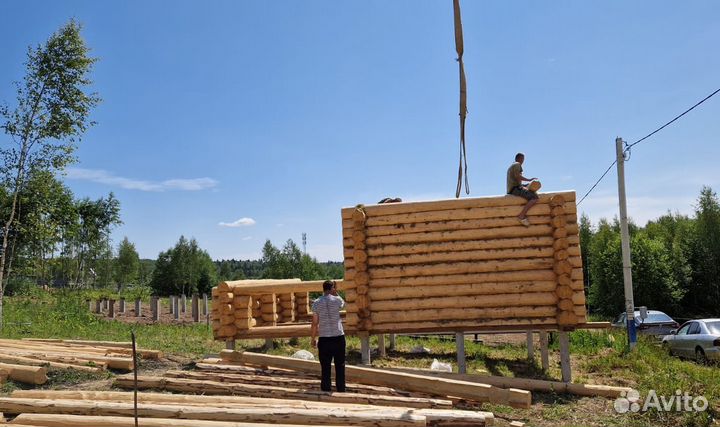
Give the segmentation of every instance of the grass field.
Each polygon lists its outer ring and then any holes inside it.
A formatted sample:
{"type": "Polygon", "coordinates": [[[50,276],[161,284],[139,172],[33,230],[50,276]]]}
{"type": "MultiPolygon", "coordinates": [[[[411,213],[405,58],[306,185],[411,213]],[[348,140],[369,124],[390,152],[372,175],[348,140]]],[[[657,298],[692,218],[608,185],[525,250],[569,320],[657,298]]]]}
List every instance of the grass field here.
{"type": "MultiPolygon", "coordinates": [[[[655,390],[658,396],[674,396],[677,390],[706,398],[710,405],[707,411],[697,413],[648,411],[644,413],[617,414],[611,399],[591,398],[534,392],[532,409],[521,410],[495,405],[484,405],[484,409],[495,412],[499,425],[511,420],[520,420],[532,425],[552,426],[559,425],[626,426],[714,426],[720,413],[720,369],[716,366],[703,366],[668,356],[653,342],[641,340],[636,350],[629,354],[625,350],[623,334],[612,331],[575,331],[570,335],[574,382],[628,386],[637,389],[644,398],[650,390],[655,390]]],[[[101,319],[89,312],[82,293],[61,292],[52,294],[43,293],[7,298],[5,308],[5,325],[0,335],[4,338],[55,338],[129,341],[131,329],[135,332],[140,347],[160,350],[185,363],[219,351],[225,345],[214,341],[207,325],[137,325],[101,319]]],[[[502,343],[502,338],[488,336],[492,344],[465,342],[468,373],[488,373],[499,375],[547,379],[560,379],[559,360],[556,353],[551,351],[551,369],[544,373],[538,366],[540,360],[528,361],[524,338],[513,343],[502,343]]],[[[455,347],[453,342],[436,339],[416,339],[400,336],[395,349],[384,358],[374,358],[373,366],[428,368],[434,359],[455,365],[455,347]],[[416,354],[411,351],[415,346],[424,346],[431,351],[426,354],[416,354]]],[[[113,374],[88,375],[54,370],[46,388],[78,387],[87,382],[89,387],[113,374]]],[[[310,346],[308,339],[300,339],[292,346],[288,340],[276,340],[272,354],[289,355],[301,348],[316,353],[310,346]]],[[[360,363],[359,339],[348,337],[348,364],[360,363]]],[[[264,341],[255,340],[238,343],[243,347],[259,351],[264,341]]],[[[20,385],[9,382],[1,388],[5,394],[20,385]]]]}

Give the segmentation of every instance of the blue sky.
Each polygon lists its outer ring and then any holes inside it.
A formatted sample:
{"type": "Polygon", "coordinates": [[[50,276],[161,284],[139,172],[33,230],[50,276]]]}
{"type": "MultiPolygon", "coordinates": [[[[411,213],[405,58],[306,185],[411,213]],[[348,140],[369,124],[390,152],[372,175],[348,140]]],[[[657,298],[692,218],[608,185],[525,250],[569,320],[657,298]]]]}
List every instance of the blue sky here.
{"type": "MultiPolygon", "coordinates": [[[[99,124],[87,133],[78,152],[80,162],[67,171],[66,182],[78,197],[101,197],[112,190],[121,201],[123,224],[114,231],[116,243],[126,235],[147,259],[172,246],[181,235],[194,236],[213,258],[257,258],[267,237],[277,245],[308,233],[308,252],[320,260],[341,260],[340,208],[396,195],[406,200],[452,198],[455,191],[458,155],[458,86],[450,0],[366,1],[15,1],[2,1],[0,17],[0,100],[13,103],[12,81],[22,79],[26,46],[40,43],[72,16],[83,24],[86,41],[100,59],[93,74],[94,88],[104,100],[92,116],[99,124]]],[[[546,190],[576,189],[582,195],[613,160],[615,136],[634,142],[720,86],[720,1],[466,1],[462,2],[468,94],[467,141],[471,196],[495,195],[504,192],[505,171],[516,151],[526,152],[525,175],[540,177],[546,190]]],[[[720,187],[716,159],[720,153],[720,94],[647,142],[636,146],[627,168],[628,208],[633,219],[641,224],[669,210],[689,213],[703,184],[720,187]]],[[[614,170],[580,207],[595,220],[617,214],[617,187],[614,170]]]]}

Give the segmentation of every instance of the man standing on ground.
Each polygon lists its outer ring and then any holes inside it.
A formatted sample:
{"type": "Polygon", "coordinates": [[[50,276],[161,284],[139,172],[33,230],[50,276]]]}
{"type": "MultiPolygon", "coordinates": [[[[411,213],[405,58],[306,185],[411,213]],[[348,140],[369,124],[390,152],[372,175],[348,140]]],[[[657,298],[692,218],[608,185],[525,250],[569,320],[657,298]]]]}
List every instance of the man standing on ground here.
{"type": "Polygon", "coordinates": [[[530,223],[527,217],[528,210],[538,202],[538,195],[533,191],[531,191],[521,183],[528,182],[536,180],[538,178],[525,178],[522,174],[523,170],[522,166],[525,157],[523,153],[517,153],[515,157],[515,162],[507,169],[507,194],[509,194],[525,198],[527,202],[518,216],[518,220],[525,226],[529,226],[530,223]]]}
{"type": "Polygon", "coordinates": [[[321,390],[331,392],[331,365],[334,359],[336,388],[338,392],[345,392],[345,359],[346,343],[339,311],[344,307],[345,303],[342,298],[337,295],[337,286],[335,281],[328,280],[323,283],[323,295],[312,304],[313,316],[311,330],[312,346],[318,348],[321,367],[321,390]],[[319,334],[319,342],[317,339],[319,334]]]}

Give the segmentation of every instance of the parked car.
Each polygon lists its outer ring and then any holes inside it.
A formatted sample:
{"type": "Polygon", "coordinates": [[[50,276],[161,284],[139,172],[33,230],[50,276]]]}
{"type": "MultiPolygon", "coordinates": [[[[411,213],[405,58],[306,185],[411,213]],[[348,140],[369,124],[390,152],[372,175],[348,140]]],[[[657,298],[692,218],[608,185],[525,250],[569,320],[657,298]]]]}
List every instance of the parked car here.
{"type": "MultiPolygon", "coordinates": [[[[647,310],[647,316],[644,320],[640,318],[640,311],[636,310],[634,313],[634,319],[636,327],[636,331],[640,334],[659,336],[668,335],[674,330],[678,328],[679,324],[664,312],[655,310],[647,310]]],[[[626,328],[626,313],[622,312],[612,324],[615,327],[626,328]]]]}
{"type": "Polygon", "coordinates": [[[699,363],[704,363],[709,360],[720,361],[720,319],[700,319],[686,322],[676,331],[669,335],[664,337],[662,341],[663,347],[671,354],[686,358],[693,358],[699,363]]]}

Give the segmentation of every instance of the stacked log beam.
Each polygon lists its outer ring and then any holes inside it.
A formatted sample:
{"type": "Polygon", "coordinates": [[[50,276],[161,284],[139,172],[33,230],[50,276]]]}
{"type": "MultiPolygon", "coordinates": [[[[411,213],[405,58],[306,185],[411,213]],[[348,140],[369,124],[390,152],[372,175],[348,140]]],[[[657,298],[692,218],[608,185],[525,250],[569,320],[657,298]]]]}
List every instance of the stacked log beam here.
{"type": "MultiPolygon", "coordinates": [[[[395,396],[382,394],[354,393],[334,393],[330,394],[320,391],[316,381],[316,386],[309,389],[305,386],[291,386],[241,383],[166,377],[139,376],[137,386],[139,390],[160,390],[184,393],[192,393],[219,396],[224,395],[245,396],[257,398],[276,399],[292,399],[304,401],[310,401],[385,406],[398,406],[420,408],[444,407],[447,400],[418,397],[395,396]]],[[[122,376],[117,378],[113,384],[117,387],[129,390],[134,389],[134,379],[129,376],[122,376]]]]}
{"type": "MultiPolygon", "coordinates": [[[[520,408],[529,408],[531,400],[531,393],[525,390],[513,389],[502,389],[490,385],[430,377],[419,375],[386,371],[372,368],[347,365],[346,370],[346,379],[372,385],[401,388],[408,391],[416,391],[433,394],[437,396],[451,396],[472,401],[497,403],[520,408]]],[[[224,363],[237,363],[254,366],[269,366],[319,374],[320,366],[318,362],[264,354],[225,350],[220,353],[224,363]]]]}
{"type": "MultiPolygon", "coordinates": [[[[239,407],[227,408],[208,406],[164,404],[137,404],[137,414],[142,417],[175,418],[198,420],[210,420],[261,423],[273,423],[284,422],[290,424],[323,425],[389,426],[426,426],[427,418],[421,415],[408,414],[397,410],[389,410],[378,412],[364,412],[352,411],[341,408],[308,409],[298,408],[271,408],[239,407]]],[[[136,413],[132,402],[87,401],[81,400],[11,398],[0,398],[0,410],[8,414],[38,413],[49,414],[85,415],[89,413],[101,416],[122,416],[131,417],[136,413]]]]}
{"type": "Polygon", "coordinates": [[[516,217],[525,201],[511,196],[489,198],[389,204],[342,209],[347,307],[346,323],[349,331],[404,332],[467,328],[483,330],[531,327],[571,329],[585,322],[585,297],[583,291],[581,258],[574,192],[540,194],[538,204],[529,211],[530,227],[521,226],[516,217]]]}
{"type": "MultiPolygon", "coordinates": [[[[10,339],[0,339],[0,371],[4,371],[11,380],[35,385],[44,384],[47,380],[47,367],[55,369],[71,369],[87,372],[99,372],[107,368],[128,371],[133,370],[133,363],[131,355],[132,350],[116,343],[89,341],[73,341],[33,339],[14,340],[10,339]]],[[[161,356],[161,352],[150,350],[137,350],[138,356],[147,359],[157,359],[161,356]]]]}
{"type": "MultiPolygon", "coordinates": [[[[380,414],[386,414],[401,411],[426,417],[428,425],[450,426],[455,425],[491,425],[494,417],[489,412],[428,408],[384,407],[366,405],[302,401],[277,399],[264,399],[248,397],[228,396],[203,396],[149,393],[138,393],[138,403],[159,405],[163,404],[197,406],[212,406],[218,408],[242,408],[246,407],[265,408],[299,408],[317,410],[340,408],[347,412],[366,413],[374,411],[380,414]]],[[[101,402],[113,402],[124,403],[133,401],[133,394],[128,392],[40,391],[17,391],[12,393],[12,398],[27,399],[38,399],[83,400],[101,402]]]]}
{"type": "Polygon", "coordinates": [[[297,314],[297,321],[310,321],[312,315],[309,304],[310,300],[308,292],[294,292],[295,297],[297,314]]]}
{"type": "Polygon", "coordinates": [[[297,305],[294,292],[290,292],[288,293],[283,293],[279,294],[278,299],[279,308],[278,306],[280,321],[284,323],[295,322],[297,317],[297,305]]]}

